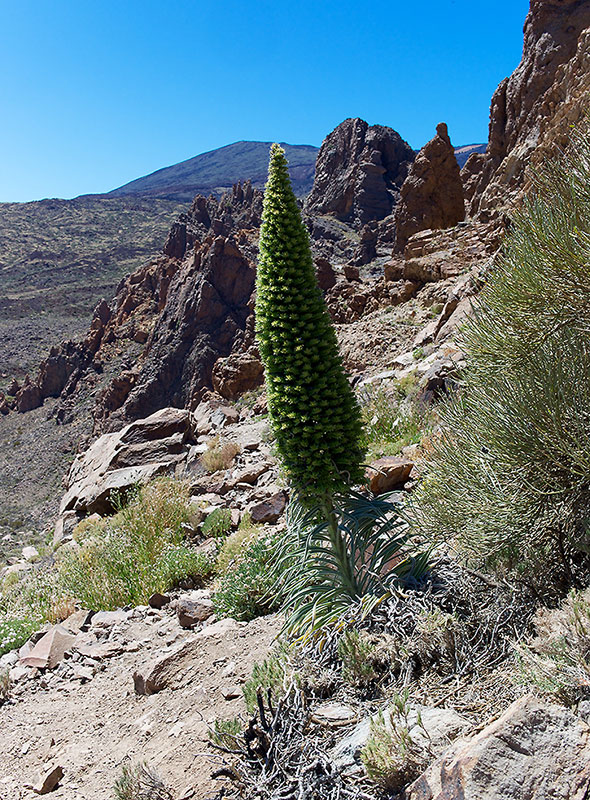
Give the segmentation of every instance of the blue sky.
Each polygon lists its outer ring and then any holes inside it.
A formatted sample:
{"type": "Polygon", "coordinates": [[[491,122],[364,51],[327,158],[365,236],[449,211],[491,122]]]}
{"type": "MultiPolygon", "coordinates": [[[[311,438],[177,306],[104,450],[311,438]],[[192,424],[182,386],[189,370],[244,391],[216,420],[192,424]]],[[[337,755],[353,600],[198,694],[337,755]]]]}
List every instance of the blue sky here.
{"type": "Polygon", "coordinates": [[[437,122],[446,121],[454,145],[486,141],[490,98],[497,84],[518,65],[522,48],[522,27],[528,8],[528,0],[425,0],[418,2],[375,0],[367,4],[348,0],[267,0],[203,2],[199,0],[0,0],[0,148],[0,201],[21,201],[107,191],[146,173],[238,140],[285,141],[296,144],[318,144],[344,118],[358,115],[372,124],[391,125],[416,149],[433,136],[437,122]]]}

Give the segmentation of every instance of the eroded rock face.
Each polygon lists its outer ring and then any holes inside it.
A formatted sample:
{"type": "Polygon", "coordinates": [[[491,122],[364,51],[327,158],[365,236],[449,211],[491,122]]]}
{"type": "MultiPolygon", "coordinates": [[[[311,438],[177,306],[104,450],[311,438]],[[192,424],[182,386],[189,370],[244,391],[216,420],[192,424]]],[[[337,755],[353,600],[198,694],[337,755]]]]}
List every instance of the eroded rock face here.
{"type": "Polygon", "coordinates": [[[208,238],[182,265],[171,281],[165,306],[156,321],[145,351],[144,361],[135,384],[121,409],[114,416],[116,420],[133,419],[146,416],[165,405],[187,408],[195,408],[204,389],[212,386],[212,369],[218,359],[229,355],[243,337],[250,310],[248,303],[253,290],[255,273],[250,263],[243,255],[233,239],[219,236],[208,238]]]}
{"type": "Polygon", "coordinates": [[[486,219],[498,214],[502,207],[511,202],[525,185],[527,167],[530,161],[537,162],[556,145],[562,146],[567,139],[570,125],[578,123],[582,119],[587,108],[587,95],[590,90],[589,50],[590,40],[590,4],[585,0],[531,0],[530,9],[524,25],[524,44],[522,60],[512,75],[500,83],[491,101],[489,137],[487,152],[470,156],[464,168],[463,175],[471,214],[486,219]]]}
{"type": "Polygon", "coordinates": [[[525,696],[512,704],[498,720],[489,725],[473,738],[459,741],[453,745],[417,780],[406,791],[405,800],[447,800],[452,797],[467,800],[520,800],[525,797],[540,800],[563,798],[570,800],[585,800],[590,789],[590,727],[565,708],[547,703],[532,696],[525,696]]]}
{"type": "Polygon", "coordinates": [[[397,202],[399,191],[414,157],[414,152],[394,129],[383,126],[369,126],[363,119],[346,119],[324,140],[317,159],[314,184],[305,206],[307,214],[323,215],[330,214],[342,221],[353,223],[359,228],[371,220],[381,220],[389,215],[397,202]]]}
{"type": "Polygon", "coordinates": [[[408,176],[401,187],[400,200],[395,213],[396,234],[394,251],[403,252],[410,237],[417,232],[429,229],[443,229],[451,227],[465,218],[463,191],[460,171],[445,123],[440,123],[437,127],[436,136],[422,148],[411,167],[408,176]]]}
{"type": "Polygon", "coordinates": [[[173,408],[163,408],[146,419],[135,421],[117,433],[104,434],[95,441],[86,452],[76,458],[68,474],[68,489],[61,502],[60,515],[73,511],[80,515],[96,512],[103,513],[111,510],[111,494],[113,490],[124,491],[157,475],[174,470],[175,465],[187,457],[187,445],[194,440],[189,411],[173,408]]]}

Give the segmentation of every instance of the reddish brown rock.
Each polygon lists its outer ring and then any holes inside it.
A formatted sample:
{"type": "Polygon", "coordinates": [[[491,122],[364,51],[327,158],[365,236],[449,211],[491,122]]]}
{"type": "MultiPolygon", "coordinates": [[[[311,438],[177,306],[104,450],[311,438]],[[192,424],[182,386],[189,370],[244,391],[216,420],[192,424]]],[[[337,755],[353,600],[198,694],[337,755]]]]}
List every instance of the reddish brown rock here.
{"type": "Polygon", "coordinates": [[[18,392],[15,398],[16,409],[20,414],[37,408],[42,405],[43,399],[39,386],[31,381],[30,377],[26,375],[22,388],[18,392]]]}
{"type": "Polygon", "coordinates": [[[219,237],[208,240],[184,262],[170,283],[165,306],[155,324],[137,382],[117,416],[122,419],[133,419],[149,415],[164,405],[195,408],[206,387],[211,387],[213,366],[219,358],[229,356],[238,337],[242,337],[250,311],[248,303],[254,287],[254,271],[233,240],[219,237]]]}
{"type": "Polygon", "coordinates": [[[412,149],[393,129],[383,126],[370,126],[360,118],[345,120],[325,138],[318,155],[313,187],[306,202],[306,212],[313,215],[332,215],[340,220],[351,222],[360,227],[372,220],[379,220],[391,214],[409,166],[415,157],[412,149]]]}
{"type": "Polygon", "coordinates": [[[428,229],[442,229],[451,227],[465,218],[463,192],[460,171],[445,123],[439,123],[436,136],[424,146],[417,156],[401,189],[400,200],[395,213],[396,234],[394,246],[394,252],[403,252],[410,237],[417,232],[428,229]]]}
{"type": "Polygon", "coordinates": [[[200,622],[204,621],[213,615],[214,611],[213,603],[209,596],[185,596],[178,599],[176,610],[178,619],[180,626],[186,629],[192,628],[200,622]]]}
{"type": "Polygon", "coordinates": [[[470,213],[484,220],[498,215],[506,204],[511,203],[525,186],[528,164],[536,165],[546,153],[565,144],[572,125],[579,123],[587,113],[590,79],[590,4],[584,0],[531,0],[529,13],[524,24],[524,44],[521,62],[511,76],[500,83],[491,101],[488,148],[484,155],[472,155],[463,169],[467,196],[470,200],[470,213]]]}
{"type": "Polygon", "coordinates": [[[367,467],[366,476],[369,482],[369,488],[374,495],[379,495],[402,487],[409,479],[415,463],[406,458],[387,456],[373,462],[367,467]]]}
{"type": "Polygon", "coordinates": [[[232,353],[226,358],[218,360],[213,367],[211,377],[213,389],[226,399],[236,399],[244,393],[258,387],[263,381],[263,367],[256,349],[246,352],[238,352],[232,353]]]}
{"type": "Polygon", "coordinates": [[[251,507],[249,511],[253,523],[273,523],[277,521],[285,509],[287,500],[287,496],[285,492],[279,492],[266,500],[251,507]]]}
{"type": "Polygon", "coordinates": [[[316,273],[319,287],[324,291],[331,289],[336,283],[336,275],[329,261],[324,258],[319,257],[315,259],[316,273]]]}
{"type": "Polygon", "coordinates": [[[47,767],[41,772],[37,781],[32,788],[35,793],[41,795],[50,793],[57,787],[64,775],[64,771],[60,764],[54,764],[47,767]]]}

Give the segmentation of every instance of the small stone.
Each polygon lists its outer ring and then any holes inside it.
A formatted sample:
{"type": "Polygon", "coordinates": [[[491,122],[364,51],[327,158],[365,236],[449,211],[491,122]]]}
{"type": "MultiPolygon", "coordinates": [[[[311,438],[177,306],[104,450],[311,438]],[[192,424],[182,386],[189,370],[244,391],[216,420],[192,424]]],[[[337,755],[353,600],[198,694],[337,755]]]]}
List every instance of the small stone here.
{"type": "Polygon", "coordinates": [[[22,556],[27,562],[31,562],[35,561],[39,558],[39,554],[38,549],[33,546],[27,546],[22,549],[22,556]]]}
{"type": "Polygon", "coordinates": [[[73,645],[75,641],[75,637],[61,625],[56,625],[41,638],[24,658],[20,658],[20,665],[24,667],[32,666],[42,669],[46,668],[53,669],[61,661],[65,654],[73,645]]]}
{"type": "Polygon", "coordinates": [[[64,769],[59,765],[53,765],[44,770],[39,776],[37,783],[33,787],[33,791],[38,794],[47,794],[55,789],[64,775],[64,769]]]}
{"type": "Polygon", "coordinates": [[[148,600],[148,605],[152,608],[157,609],[161,609],[170,602],[170,596],[166,595],[157,592],[152,594],[148,600]]]}
{"type": "Polygon", "coordinates": [[[286,493],[281,491],[268,498],[268,499],[251,507],[250,512],[251,519],[253,523],[272,523],[276,522],[285,509],[287,498],[286,493]]]}
{"type": "Polygon", "coordinates": [[[393,490],[405,484],[409,479],[414,466],[414,463],[408,459],[397,457],[384,457],[371,463],[366,470],[366,474],[371,492],[375,495],[379,495],[393,490]]]}
{"type": "Polygon", "coordinates": [[[213,615],[214,611],[213,603],[210,598],[205,597],[201,598],[182,597],[178,599],[176,610],[179,623],[183,628],[192,628],[198,623],[204,621],[213,615]]]}
{"type": "Polygon", "coordinates": [[[224,668],[221,673],[221,677],[224,678],[233,677],[236,673],[236,661],[230,661],[224,668]]]}
{"type": "Polygon", "coordinates": [[[313,721],[327,727],[342,727],[353,723],[358,720],[358,715],[351,707],[344,704],[333,702],[323,704],[315,709],[311,717],[313,721]]]}
{"type": "Polygon", "coordinates": [[[129,613],[121,609],[118,609],[114,611],[102,611],[93,615],[91,622],[91,628],[104,628],[106,629],[111,628],[115,625],[127,622],[129,613]]]}
{"type": "Polygon", "coordinates": [[[237,685],[233,685],[221,688],[221,693],[224,699],[228,701],[235,699],[241,696],[242,692],[241,688],[237,685]]]}

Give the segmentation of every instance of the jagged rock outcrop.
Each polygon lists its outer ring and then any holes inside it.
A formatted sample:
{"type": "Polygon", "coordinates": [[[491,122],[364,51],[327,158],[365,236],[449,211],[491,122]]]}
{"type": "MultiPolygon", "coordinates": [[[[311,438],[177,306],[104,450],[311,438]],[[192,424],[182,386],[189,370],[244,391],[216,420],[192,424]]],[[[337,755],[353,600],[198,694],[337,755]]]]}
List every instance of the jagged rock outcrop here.
{"type": "Polygon", "coordinates": [[[440,123],[437,127],[435,137],[422,148],[411,167],[408,176],[401,187],[400,198],[395,214],[395,222],[396,230],[394,248],[394,252],[402,252],[411,236],[417,232],[429,229],[443,229],[451,227],[465,218],[465,209],[460,171],[445,123],[440,123]]]}
{"type": "Polygon", "coordinates": [[[359,228],[369,221],[382,219],[390,215],[398,199],[399,191],[414,157],[414,152],[394,129],[379,125],[369,126],[364,120],[351,118],[346,120],[327,136],[322,145],[317,159],[314,183],[305,205],[306,212],[311,215],[332,215],[359,228]]]}
{"type": "Polygon", "coordinates": [[[590,85],[590,4],[586,0],[531,0],[530,9],[524,25],[524,45],[522,59],[514,73],[500,83],[491,101],[489,139],[486,153],[471,155],[463,169],[466,197],[470,204],[470,213],[485,220],[501,213],[502,208],[512,202],[526,183],[526,169],[530,162],[535,164],[556,145],[564,146],[571,125],[581,121],[587,110],[590,85]]]}
{"type": "Polygon", "coordinates": [[[69,340],[51,348],[49,355],[41,364],[34,380],[27,375],[21,388],[15,381],[11,387],[16,389],[14,405],[19,414],[40,407],[46,398],[70,394],[74,389],[78,379],[93,361],[102,341],[106,326],[112,315],[106,301],[102,300],[95,309],[88,334],[84,340],[77,342],[69,340]]]}
{"type": "Polygon", "coordinates": [[[210,235],[182,264],[172,278],[167,293],[166,303],[156,321],[145,350],[143,362],[134,386],[120,411],[115,416],[116,421],[144,417],[165,405],[193,408],[197,405],[204,388],[210,388],[213,365],[221,357],[227,357],[243,338],[247,320],[251,311],[248,305],[254,286],[254,270],[233,239],[210,235]]]}
{"type": "Polygon", "coordinates": [[[258,229],[261,221],[263,192],[253,187],[250,181],[233,185],[231,192],[226,192],[218,199],[213,196],[206,198],[200,195],[196,196],[188,212],[180,215],[172,227],[164,247],[164,254],[181,260],[189,250],[211,232],[216,235],[225,236],[243,229],[258,229]]]}
{"type": "Polygon", "coordinates": [[[96,440],[86,452],[76,458],[69,472],[67,490],[60,504],[60,515],[74,510],[79,516],[95,512],[104,513],[112,510],[111,491],[124,491],[159,474],[173,470],[178,463],[187,457],[188,446],[194,439],[189,411],[172,408],[164,408],[149,417],[132,423],[117,433],[104,434],[96,440]]]}

